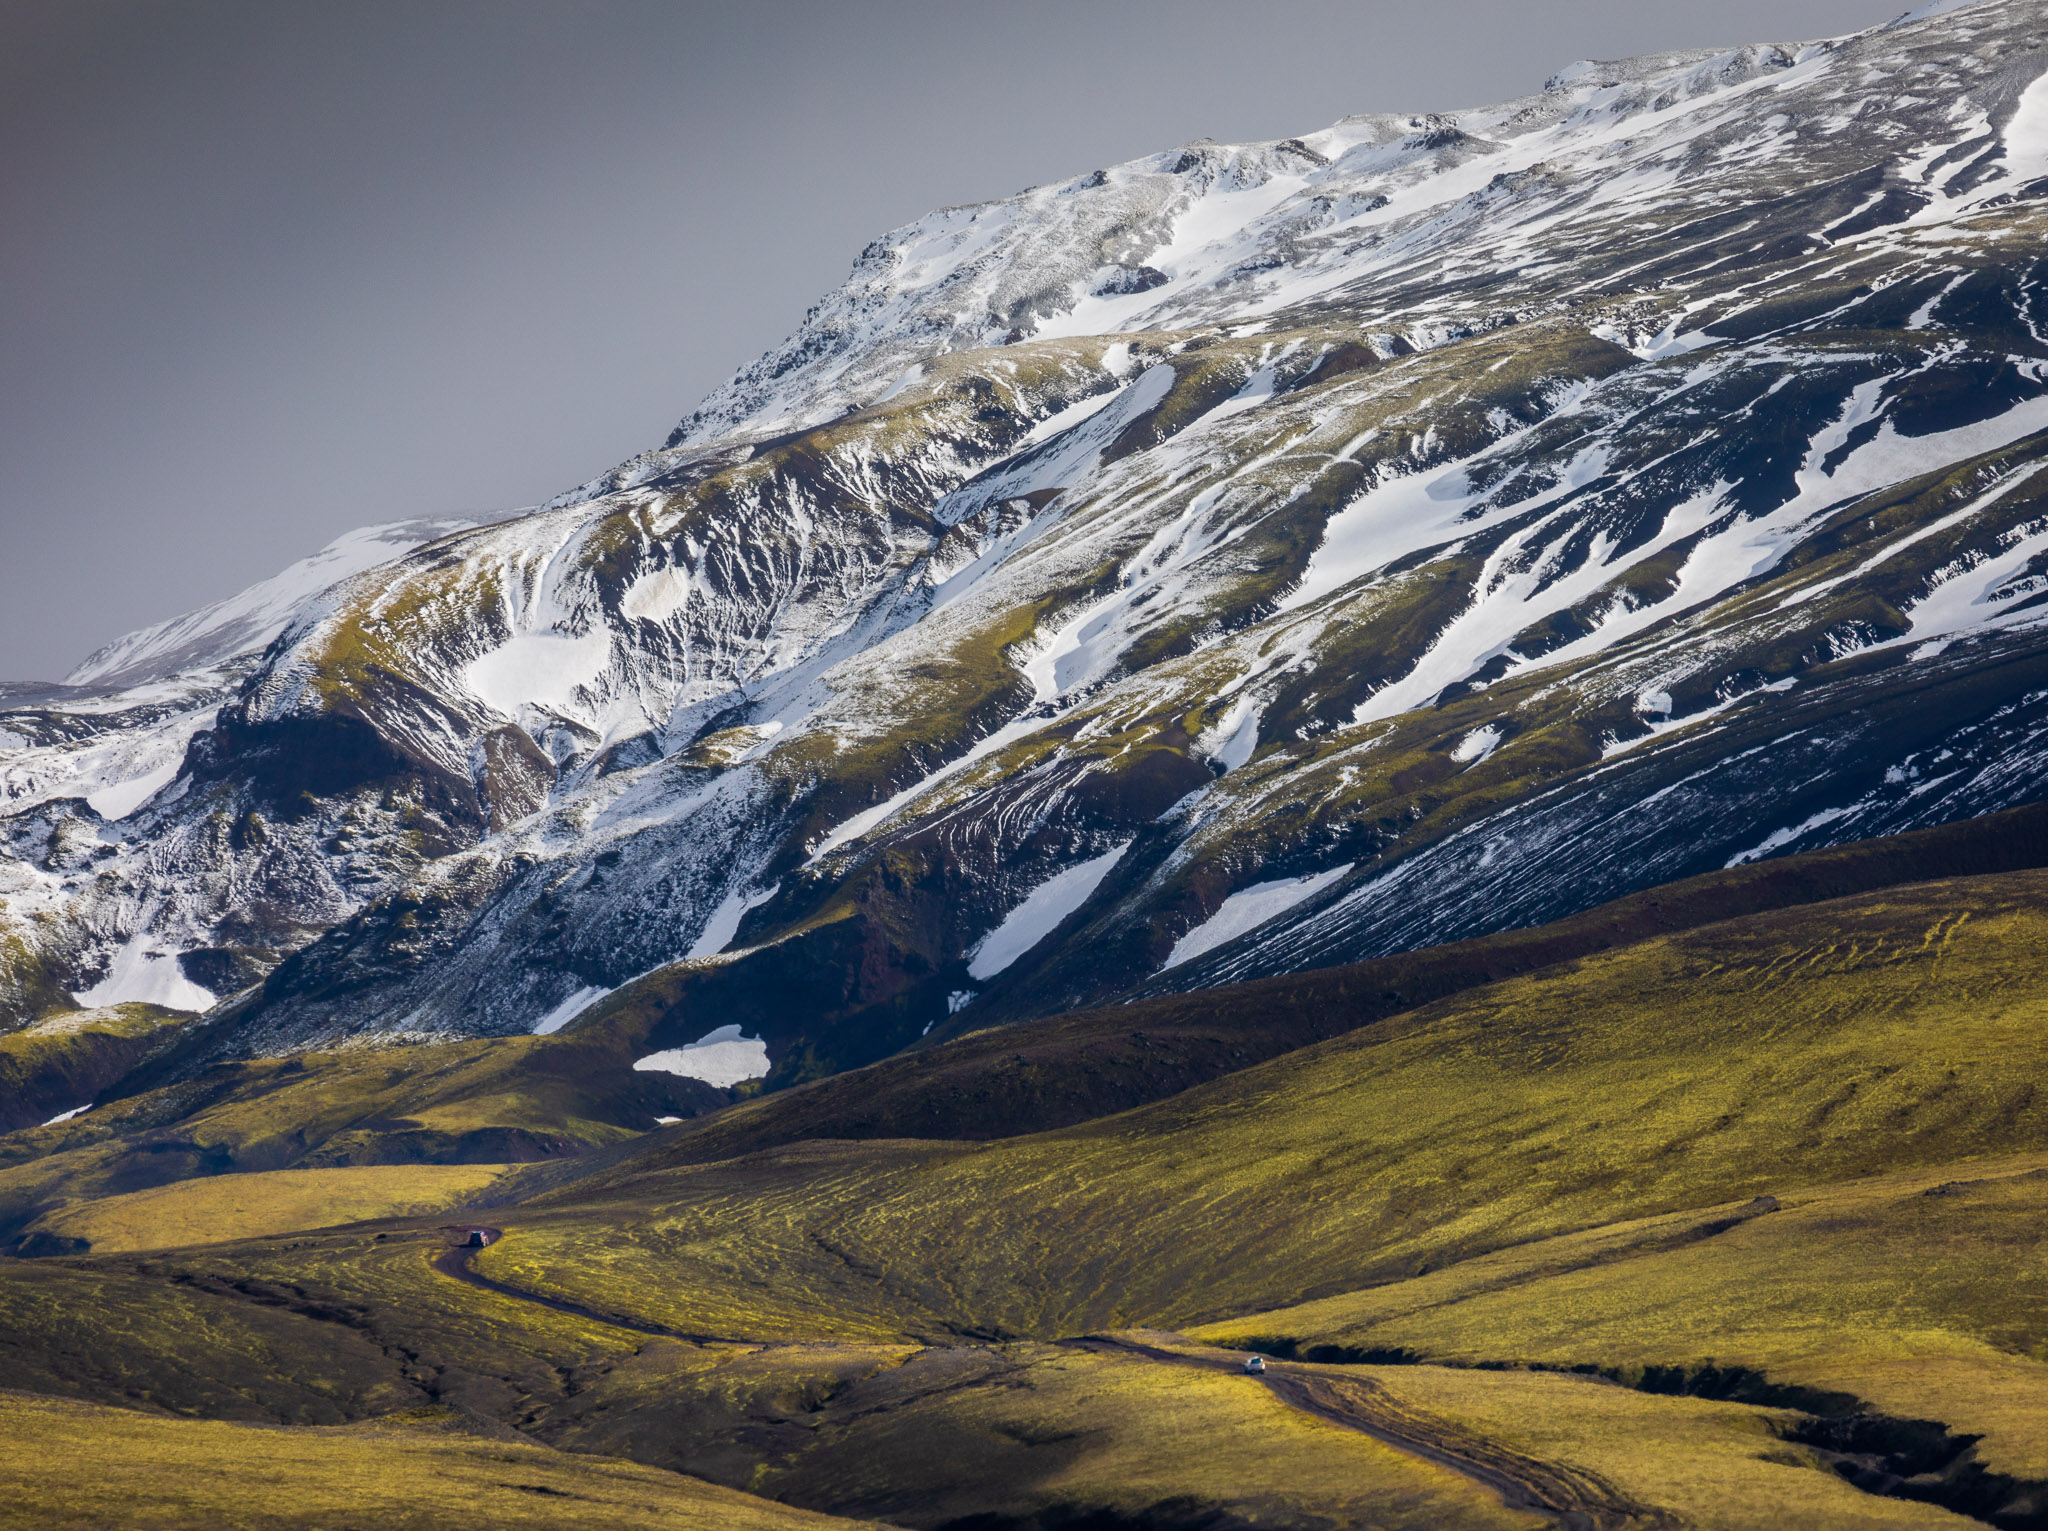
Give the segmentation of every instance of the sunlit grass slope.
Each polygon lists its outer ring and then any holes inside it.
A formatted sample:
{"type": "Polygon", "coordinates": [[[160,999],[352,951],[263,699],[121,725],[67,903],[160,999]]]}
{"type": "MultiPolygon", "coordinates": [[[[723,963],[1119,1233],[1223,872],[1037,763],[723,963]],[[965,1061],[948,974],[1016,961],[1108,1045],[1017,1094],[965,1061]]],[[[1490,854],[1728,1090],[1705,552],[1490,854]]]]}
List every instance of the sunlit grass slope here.
{"type": "Polygon", "coordinates": [[[1452,1361],[1598,1367],[1630,1381],[1654,1380],[1653,1370],[1751,1369],[1782,1385],[1850,1395],[1896,1417],[1938,1419],[1982,1437],[1976,1459],[2014,1477],[2048,1477],[2048,1152],[1886,1174],[1836,1185],[1785,1189],[1768,1212],[1738,1206],[1639,1220],[1509,1248],[1413,1279],[1207,1326],[1201,1333],[1213,1341],[1309,1352],[1326,1345],[1351,1353],[1400,1352],[1452,1361]]]}
{"type": "Polygon", "coordinates": [[[0,1264],[0,1364],[25,1387],[223,1417],[328,1425],[434,1401],[460,1403],[556,1444],[675,1468],[807,1506],[925,1526],[999,1510],[1007,1527],[1057,1513],[1148,1514],[1178,1491],[1189,1514],[1222,1509],[1258,1524],[1514,1525],[1517,1511],[1227,1375],[1056,1343],[1111,1328],[1210,1326],[1209,1337],[1455,1363],[1351,1369],[1420,1412],[1608,1482],[1622,1498],[1719,1526],[1769,1525],[1758,1506],[1794,1505],[1805,1524],[1941,1524],[1946,1511],[1856,1495],[1792,1429],[1789,1406],[1829,1416],[1870,1406],[1973,1450],[1941,1471],[2001,1475],[2008,1505],[2048,1474],[2048,1325],[2040,1237],[2048,1190],[2048,1110],[2037,1100],[2048,1022],[2048,871],[1905,886],[1671,933],[1455,995],[1115,1117],[1003,1141],[812,1141],[700,1163],[685,1131],[646,1137],[605,1169],[489,1216],[508,1232],[473,1262],[484,1275],[585,1311],[566,1312],[455,1282],[434,1267],[433,1220],[385,1221],[205,1247],[0,1264]],[[1719,1373],[1741,1384],[1727,1399],[1668,1399],[1586,1378],[1455,1370],[1477,1364],[1592,1369],[1628,1384],[1719,1373]],[[650,1339],[603,1314],[700,1338],[650,1339]]]}
{"type": "MultiPolygon", "coordinates": [[[[72,1121],[0,1137],[0,1249],[7,1249],[38,1219],[91,1200],[223,1174],[407,1164],[480,1165],[570,1157],[607,1144],[629,1141],[654,1125],[657,1114],[688,1114],[724,1100],[724,1093],[692,1080],[630,1069],[631,1055],[603,1038],[526,1037],[317,1053],[219,1066],[194,1079],[104,1103],[72,1121]]],[[[47,1241],[24,1252],[51,1252],[47,1241]]]]}
{"type": "Polygon", "coordinates": [[[457,1526],[678,1528],[682,1531],[821,1531],[856,1523],[819,1516],[634,1463],[558,1452],[531,1443],[468,1432],[453,1409],[425,1409],[357,1427],[297,1429],[175,1419],[9,1392],[0,1396],[0,1525],[55,1527],[434,1528],[457,1526]]]}
{"type": "MultiPolygon", "coordinates": [[[[1798,1411],[1731,1401],[1654,1394],[1612,1385],[1606,1378],[1542,1371],[1375,1364],[1320,1364],[1274,1361],[1265,1376],[1298,1400],[1344,1411],[1367,1427],[1397,1432],[1409,1449],[1437,1449],[1521,1482],[1524,1497],[1533,1489],[1564,1524],[1677,1526],[1775,1531],[1781,1528],[1956,1526],[1967,1523],[1930,1504],[1890,1502],[1854,1488],[1830,1470],[1827,1453],[1799,1443],[1812,1420],[1798,1411]]],[[[1236,1369],[1244,1352],[1216,1349],[1181,1335],[1132,1330],[1106,1339],[1170,1359],[1236,1369]]]]}
{"type": "Polygon", "coordinates": [[[461,1204],[499,1178],[507,1165],[381,1165],[341,1168],[288,1170],[210,1177],[84,1202],[44,1218],[29,1231],[78,1242],[104,1253],[215,1243],[382,1218],[431,1215],[461,1204]]]}
{"type": "MultiPolygon", "coordinates": [[[[1469,1479],[1288,1407],[1253,1381],[1052,1345],[926,1347],[829,1341],[767,1347],[698,1345],[637,1335],[452,1282],[428,1266],[439,1239],[332,1232],[278,1243],[182,1252],[150,1262],[35,1262],[0,1268],[0,1367],[38,1390],[120,1397],[147,1408],[307,1425],[398,1415],[438,1400],[506,1421],[550,1445],[689,1473],[799,1505],[924,1527],[983,1512],[1018,1517],[995,1526],[1063,1525],[1074,1514],[1130,1515],[1130,1526],[1177,1527],[1220,1512],[1274,1527],[1536,1527],[1469,1479]]],[[[61,1499],[65,1481],[92,1468],[88,1458],[22,1487],[28,1504],[61,1499]]],[[[285,1459],[279,1473],[320,1478],[321,1464],[285,1459]]]]}
{"type": "Polygon", "coordinates": [[[662,1347],[560,1406],[541,1428],[580,1447],[678,1464],[708,1462],[751,1474],[746,1486],[780,1499],[917,1527],[982,1514],[997,1526],[1061,1525],[1097,1514],[1116,1526],[1220,1525],[1497,1528],[1540,1526],[1542,1519],[1505,1508],[1494,1494],[1460,1475],[1293,1408],[1242,1374],[1189,1370],[1134,1357],[1026,1342],[1008,1345],[891,1351],[875,1347],[786,1347],[673,1362],[681,1347],[662,1347]]]}
{"type": "Polygon", "coordinates": [[[431,1222],[425,1226],[363,1225],[229,1245],[91,1258],[0,1261],[0,1376],[27,1390],[205,1417],[312,1425],[338,1424],[432,1402],[456,1404],[517,1423],[527,1399],[553,1397],[579,1368],[609,1368],[642,1346],[643,1335],[453,1281],[429,1263],[447,1243],[431,1222]]]}
{"type": "Polygon", "coordinates": [[[1184,1324],[1410,1276],[1500,1247],[1598,1225],[1896,1168],[2048,1146],[2048,1108],[2039,1097],[2048,978],[2036,956],[2048,934],[2048,873],[1938,883],[1724,923],[1477,991],[1223,1079],[1138,1111],[1054,1133],[990,1144],[800,1144],[715,1165],[665,1165],[659,1141],[608,1173],[539,1200],[481,1263],[509,1281],[586,1295],[699,1332],[763,1337],[805,1334],[994,1331],[1050,1336],[1132,1321],[1184,1324]]]}
{"type": "Polygon", "coordinates": [[[1787,1414],[1733,1403],[1641,1393],[1556,1374],[1407,1367],[1319,1368],[1324,1376],[1369,1379],[1396,1407],[1444,1421],[1458,1430],[1541,1461],[1557,1463],[1605,1482],[1646,1510],[1637,1524],[1674,1523],[1710,1531],[1825,1531],[1829,1528],[1964,1528],[1971,1522],[1934,1505],[1881,1498],[1859,1491],[1828,1469],[1825,1459],[1780,1437],[1797,1425],[1787,1414]]]}
{"type": "MultiPolygon", "coordinates": [[[[335,1232],[273,1246],[186,1253],[118,1275],[47,1261],[0,1275],[12,1332],[69,1330],[92,1354],[67,1361],[61,1383],[108,1390],[120,1368],[161,1374],[141,1402],[177,1410],[315,1422],[417,1410],[425,1387],[555,1446],[682,1471],[806,1507],[924,1528],[979,1514],[1011,1530],[1103,1515],[1106,1525],[1160,1528],[1243,1523],[1280,1527],[1533,1527],[1549,1521],[1509,1506],[1472,1478],[1295,1408],[1240,1373],[1190,1370],[1136,1355],[1033,1342],[933,1347],[820,1341],[768,1346],[703,1346],[637,1336],[447,1281],[426,1266],[434,1240],[357,1238],[335,1232]],[[207,1373],[270,1379],[271,1395],[204,1395],[207,1373]],[[337,1273],[355,1282],[344,1296],[321,1280],[337,1273]],[[23,1305],[32,1286],[45,1290],[40,1310],[23,1305]]],[[[1819,1455],[1787,1439],[1800,1417],[1785,1409],[1654,1396],[1579,1377],[1418,1367],[1280,1367],[1371,1387],[1422,1433],[1481,1439],[1594,1484],[1656,1525],[1675,1512],[1685,1524],[1716,1528],[1940,1526],[1962,1523],[1933,1508],[1868,1498],[1829,1473],[1819,1455]]],[[[61,1501],[88,1457],[24,1485],[18,1504],[61,1501]]],[[[322,1487],[323,1464],[285,1453],[275,1472],[322,1487]]]]}
{"type": "Polygon", "coordinates": [[[54,1010],[32,1024],[0,1037],[0,1133],[32,1127],[86,1103],[155,1054],[161,1053],[194,1025],[194,1016],[133,1003],[88,1010],[54,1010]]]}
{"type": "MultiPolygon", "coordinates": [[[[655,1346],[555,1408],[537,1427],[553,1440],[720,1476],[751,1472],[750,1486],[784,1500],[925,1527],[980,1513],[1001,1526],[1063,1525],[1096,1514],[1115,1526],[1484,1527],[1554,1524],[1443,1465],[1297,1407],[1237,1371],[1186,1367],[1134,1354],[1016,1341],[1007,1345],[909,1350],[813,1343],[682,1359],[680,1347],[655,1346]]],[[[1816,1454],[1786,1440],[1800,1417],[1780,1408],[1657,1396],[1556,1374],[1389,1367],[1276,1367],[1373,1394],[1375,1413],[1396,1415],[1423,1440],[1498,1440],[1546,1476],[1580,1479],[1599,1507],[1626,1506],[1633,1523],[1767,1531],[1782,1527],[1929,1527],[1965,1525],[1939,1508],[1875,1500],[1834,1476],[1816,1454]]]]}

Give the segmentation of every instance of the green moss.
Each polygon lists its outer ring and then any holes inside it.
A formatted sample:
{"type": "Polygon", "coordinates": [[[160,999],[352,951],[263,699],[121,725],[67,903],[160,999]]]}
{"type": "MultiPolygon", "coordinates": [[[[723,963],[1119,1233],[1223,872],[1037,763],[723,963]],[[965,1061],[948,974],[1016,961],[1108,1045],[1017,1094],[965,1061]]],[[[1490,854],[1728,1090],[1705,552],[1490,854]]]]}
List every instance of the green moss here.
{"type": "Polygon", "coordinates": [[[94,1199],[240,1171],[395,1164],[491,1165],[567,1157],[644,1132],[659,1114],[693,1114],[705,1107],[702,1088],[670,1076],[632,1071],[630,1045],[607,1033],[557,1037],[524,1037],[303,1055],[220,1066],[190,1082],[108,1102],[69,1122],[0,1139],[0,1236],[9,1246],[25,1232],[94,1199]]]}
{"type": "Polygon", "coordinates": [[[983,1148],[828,1146],[638,1181],[623,1170],[588,1214],[563,1209],[486,1258],[510,1279],[600,1294],[613,1308],[655,1300],[649,1315],[696,1333],[867,1332],[877,1321],[1057,1334],[1131,1318],[1177,1323],[1218,1309],[1257,1306],[1256,1292],[1364,1285],[1537,1236],[1655,1210],[1705,1204],[1804,1180],[2048,1142],[2023,1059],[1994,1038],[2032,1035],[2024,953],[2037,935],[2036,873],[1787,913],[1646,946],[1425,1010],[1401,1026],[1341,1040],[1105,1123],[983,1148]],[[770,1328],[716,1296],[773,1271],[778,1298],[770,1328]],[[844,1265],[802,1253],[816,1228],[876,1275],[843,1287],[844,1265]],[[581,1231],[592,1214],[613,1223],[600,1256],[581,1231]],[[646,1194],[665,1204],[659,1214],[630,1210],[646,1194]]]}
{"type": "Polygon", "coordinates": [[[861,1523],[809,1514],[656,1469],[599,1457],[563,1455],[501,1430],[479,1433],[452,1407],[413,1408],[351,1427],[289,1429],[176,1419],[16,1394],[0,1397],[0,1484],[9,1519],[45,1527],[213,1525],[249,1528],[306,1528],[369,1524],[423,1528],[475,1523],[521,1527],[660,1527],[707,1531],[823,1531],[861,1523]]]}
{"type": "Polygon", "coordinates": [[[10,1131],[44,1122],[54,1115],[89,1103],[141,1064],[164,1049],[193,1024],[193,1016],[142,1004],[131,1004],[92,1010],[55,1009],[36,1023],[0,1037],[0,1131],[10,1131]]]}
{"type": "MultiPolygon", "coordinates": [[[[1992,1471],[2036,1473],[2031,1421],[2048,1415],[2048,1372],[2030,1268],[2048,1141],[2034,1080],[2046,990],[2034,955],[2048,936],[2048,872],[1913,886],[1703,926],[1457,995],[1116,1117],[1000,1142],[814,1142],[693,1160],[686,1133],[659,1137],[614,1165],[489,1215],[509,1232],[473,1262],[485,1276],[566,1306],[555,1309],[453,1283],[428,1264],[439,1235],[389,1223],[122,1261],[26,1262],[0,1274],[0,1333],[14,1377],[88,1393],[126,1377],[160,1405],[318,1421],[400,1404],[430,1374],[559,1443],[700,1469],[814,1505],[869,1514],[1140,1512],[1176,1483],[1206,1512],[1259,1502],[1342,1518],[1362,1491],[1426,1525],[1450,1512],[1399,1470],[1244,1380],[1040,1343],[1114,1326],[1214,1324],[1204,1333],[1416,1353],[1446,1361],[1598,1367],[1649,1386],[1652,1367],[1741,1366],[1786,1387],[1844,1395],[1974,1435],[1992,1471]],[[592,1312],[719,1340],[686,1347],[607,1327],[592,1312]],[[1169,1419],[1208,1456],[1189,1457],[1122,1422],[1169,1419]],[[312,1358],[265,1368],[246,1394],[224,1384],[260,1355],[312,1358]],[[108,1335],[97,1370],[79,1360],[90,1334],[108,1335]]],[[[1751,1525],[1774,1496],[1821,1526],[1918,1509],[1866,1502],[1787,1441],[1785,1411],[1632,1393],[1566,1377],[1389,1366],[1302,1371],[1367,1379],[1404,1409],[1711,1524],[1751,1525]]]]}

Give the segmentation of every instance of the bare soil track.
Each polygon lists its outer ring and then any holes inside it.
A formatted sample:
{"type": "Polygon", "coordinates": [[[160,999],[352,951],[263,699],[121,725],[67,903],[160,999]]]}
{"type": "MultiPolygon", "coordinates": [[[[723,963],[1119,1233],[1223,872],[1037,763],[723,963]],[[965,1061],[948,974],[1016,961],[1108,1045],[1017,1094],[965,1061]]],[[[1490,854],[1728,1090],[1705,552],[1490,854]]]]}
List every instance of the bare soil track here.
{"type": "MultiPolygon", "coordinates": [[[[1472,1479],[1498,1494],[1508,1507],[1547,1516],[1567,1531],[1628,1531],[1679,1526],[1680,1520],[1668,1512],[1636,1503],[1591,1473],[1521,1454],[1404,1404],[1366,1377],[1336,1377],[1316,1367],[1271,1360],[1259,1380],[1278,1397],[1295,1408],[1472,1479]]],[[[1242,1361],[1228,1354],[1177,1351],[1121,1336],[1092,1336],[1069,1343],[1085,1348],[1134,1354],[1171,1364],[1226,1371],[1240,1370],[1242,1361]]]]}
{"type": "MultiPolygon", "coordinates": [[[[454,1280],[500,1295],[594,1322],[654,1337],[680,1340],[694,1344],[723,1343],[722,1337],[698,1335],[644,1323],[535,1293],[496,1281],[476,1271],[471,1262],[479,1247],[459,1243],[446,1249],[430,1261],[437,1271],[454,1280]]],[[[502,1231],[494,1228],[487,1230],[493,1244],[503,1237],[502,1231]]]]}
{"type": "MultiPolygon", "coordinates": [[[[1591,1473],[1521,1454],[1405,1404],[1368,1378],[1330,1375],[1324,1368],[1273,1360],[1258,1381],[1290,1406],[1466,1477],[1497,1493],[1507,1507],[1546,1516],[1565,1531],[1639,1531],[1679,1526],[1679,1519],[1665,1511],[1634,1502],[1591,1473]]],[[[478,1246],[463,1244],[446,1248],[432,1259],[435,1269],[449,1278],[501,1295],[595,1322],[647,1335],[699,1343],[716,1342],[718,1337],[692,1335],[620,1317],[497,1282],[477,1272],[471,1263],[478,1246]]],[[[1222,1352],[1183,1352],[1124,1336],[1090,1336],[1061,1342],[1078,1348],[1134,1355],[1169,1364],[1224,1371],[1239,1371],[1242,1360],[1222,1352]]],[[[503,1235],[490,1229],[493,1243],[503,1235]]]]}

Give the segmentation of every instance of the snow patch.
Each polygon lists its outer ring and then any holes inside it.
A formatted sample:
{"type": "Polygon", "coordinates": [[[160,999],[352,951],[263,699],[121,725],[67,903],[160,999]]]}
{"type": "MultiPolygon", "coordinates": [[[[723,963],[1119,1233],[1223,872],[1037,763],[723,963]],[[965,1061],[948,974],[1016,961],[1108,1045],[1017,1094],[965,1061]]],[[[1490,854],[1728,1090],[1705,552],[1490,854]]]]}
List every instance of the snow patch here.
{"type": "MultiPolygon", "coordinates": [[[[209,707],[173,714],[163,722],[127,728],[117,726],[77,744],[64,743],[27,750],[11,759],[0,773],[0,799],[11,813],[59,797],[83,797],[98,815],[110,822],[125,818],[177,779],[191,739],[214,723],[217,709],[209,707]]],[[[133,691],[122,698],[132,707],[147,697],[133,691]]]]}
{"type": "MultiPolygon", "coordinates": [[[[1470,488],[1470,469],[1490,455],[1509,453],[1538,427],[1528,426],[1502,436],[1480,452],[1446,466],[1387,479],[1373,485],[1330,518],[1299,584],[1278,605],[1283,612],[1301,609],[1346,586],[1379,572],[1400,558],[1474,529],[1462,518],[1482,497],[1470,488]]],[[[1593,480],[1605,467],[1605,455],[1594,451],[1569,464],[1566,478],[1535,500],[1490,513],[1489,520],[1559,500],[1593,480]]],[[[1583,384],[1562,389],[1547,418],[1553,419],[1579,404],[1590,390],[1583,384]]]]}
{"type": "Polygon", "coordinates": [[[1839,807],[1820,811],[1798,824],[1774,831],[1757,845],[1730,858],[1724,865],[1729,868],[1760,859],[1783,847],[1796,841],[1813,830],[1845,817],[1856,810],[1852,807],[1839,807]]]}
{"type": "Polygon", "coordinates": [[[2048,71],[2034,80],[2022,94],[2012,117],[2004,130],[2005,162],[2011,174],[2022,181],[2030,181],[2048,174],[2048,71]]]}
{"type": "Polygon", "coordinates": [[[1346,863],[1327,871],[1300,877],[1257,883],[1230,895],[1207,920],[1185,932],[1176,943],[1160,971],[1183,964],[1263,924],[1308,899],[1349,872],[1354,863],[1346,863]]]}
{"type": "Polygon", "coordinates": [[[997,975],[1034,947],[1089,898],[1132,843],[1127,840],[1106,853],[1066,869],[1039,885],[970,951],[969,975],[983,982],[997,975]]]}
{"type": "Polygon", "coordinates": [[[130,938],[116,955],[106,977],[88,989],[72,994],[74,1001],[89,1009],[132,1003],[146,1003],[170,1010],[201,1013],[213,1007],[217,996],[186,978],[175,954],[152,949],[148,931],[142,929],[130,938]]]}
{"type": "Polygon", "coordinates": [[[534,1024],[531,1034],[546,1035],[558,1032],[591,1005],[615,991],[607,988],[586,986],[571,994],[534,1024]]]}
{"type": "Polygon", "coordinates": [[[761,891],[749,893],[737,888],[722,901],[686,955],[686,959],[699,960],[719,954],[731,943],[745,914],[753,908],[765,903],[774,897],[780,886],[778,882],[761,891]]]}
{"type": "Polygon", "coordinates": [[[150,799],[177,777],[182,765],[182,757],[173,757],[161,763],[154,769],[142,775],[104,787],[87,795],[86,802],[102,819],[112,822],[125,818],[150,799]]]}
{"type": "Polygon", "coordinates": [[[91,1109],[91,1102],[58,1114],[44,1123],[44,1127],[57,1125],[75,1118],[91,1109]]]}
{"type": "Polygon", "coordinates": [[[1196,744],[1196,752],[1227,773],[1245,764],[1257,748],[1262,708],[1252,697],[1239,699],[1213,728],[1204,732],[1196,744]]]}
{"type": "Polygon", "coordinates": [[[1037,423],[1019,442],[1017,451],[1029,450],[1083,424],[1122,397],[1122,389],[1112,389],[1083,399],[1056,412],[1037,423]]]}
{"type": "Polygon", "coordinates": [[[925,368],[921,363],[913,365],[896,379],[887,389],[873,400],[870,407],[892,400],[922,381],[925,375],[925,368]]]}
{"type": "Polygon", "coordinates": [[[611,634],[601,626],[594,626],[587,634],[575,635],[554,631],[519,633],[499,648],[472,661],[464,670],[463,681],[473,695],[501,714],[514,717],[527,703],[567,710],[574,701],[576,692],[591,685],[603,674],[610,660],[611,634]]]}
{"type": "Polygon", "coordinates": [[[648,1055],[633,1063],[634,1070],[667,1072],[724,1088],[767,1075],[770,1065],[765,1039],[745,1037],[739,1024],[730,1024],[710,1032],[693,1044],[648,1055]]]}
{"type": "Polygon", "coordinates": [[[1451,758],[1458,763],[1474,764],[1484,761],[1497,749],[1502,739],[1501,730],[1497,727],[1490,725],[1469,733],[1451,751],[1451,758]]]}
{"type": "Polygon", "coordinates": [[[1660,360],[1676,356],[1683,356],[1706,346],[1720,343],[1719,339],[1699,330],[1680,332],[1680,319],[1674,319],[1662,330],[1647,339],[1639,339],[1615,325],[1603,323],[1592,326],[1589,332],[1596,337],[1620,346],[1643,360],[1660,360]]]}
{"type": "Polygon", "coordinates": [[[1155,408],[1170,392],[1176,377],[1175,368],[1164,362],[1153,365],[1120,390],[1083,401],[1039,423],[1005,466],[985,471],[972,485],[943,498],[937,508],[938,519],[950,525],[992,503],[1040,491],[1065,488],[1095,471],[1105,450],[1127,426],[1155,408]]]}
{"type": "Polygon", "coordinates": [[[1209,410],[1195,425],[1207,426],[1270,403],[1278,390],[1276,366],[1269,365],[1257,369],[1234,395],[1209,410]]]}
{"type": "Polygon", "coordinates": [[[620,608],[627,617],[659,623],[674,617],[687,607],[692,591],[691,573],[686,567],[669,566],[640,577],[627,589],[620,603],[620,608]]]}

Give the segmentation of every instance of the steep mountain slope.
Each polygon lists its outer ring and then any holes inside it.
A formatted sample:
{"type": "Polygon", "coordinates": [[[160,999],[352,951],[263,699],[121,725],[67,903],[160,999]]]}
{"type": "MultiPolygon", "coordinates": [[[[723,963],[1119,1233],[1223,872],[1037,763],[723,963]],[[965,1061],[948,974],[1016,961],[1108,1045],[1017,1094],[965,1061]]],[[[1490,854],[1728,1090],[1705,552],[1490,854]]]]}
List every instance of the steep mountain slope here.
{"type": "MultiPolygon", "coordinates": [[[[447,535],[294,605],[270,646],[119,693],[37,698],[0,718],[16,791],[0,871],[0,994],[16,1025],[72,1003],[213,1007],[183,1063],[373,1037],[573,1027],[597,998],[667,965],[651,1051],[743,1023],[783,1084],[875,1060],[933,1030],[1407,950],[1543,920],[1731,862],[1980,815],[2042,795],[2048,512],[2048,11],[2039,0],[1982,0],[1833,41],[1572,65],[1531,98],[1460,114],[1359,118],[1273,145],[1199,144],[921,222],[877,240],[792,339],[704,402],[663,446],[524,517],[447,535]]],[[[86,677],[119,684],[206,633],[255,633],[225,617],[129,643],[86,677]]]]}

